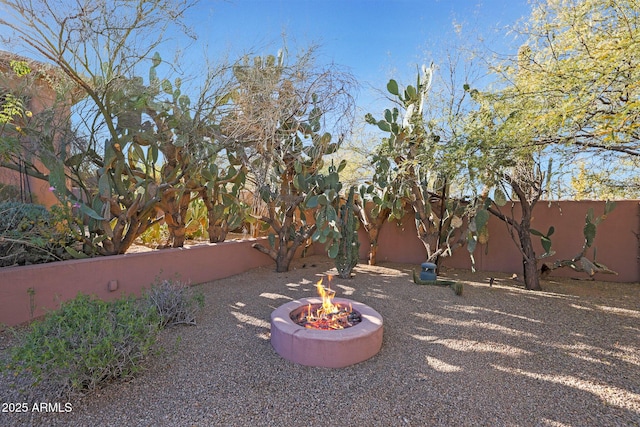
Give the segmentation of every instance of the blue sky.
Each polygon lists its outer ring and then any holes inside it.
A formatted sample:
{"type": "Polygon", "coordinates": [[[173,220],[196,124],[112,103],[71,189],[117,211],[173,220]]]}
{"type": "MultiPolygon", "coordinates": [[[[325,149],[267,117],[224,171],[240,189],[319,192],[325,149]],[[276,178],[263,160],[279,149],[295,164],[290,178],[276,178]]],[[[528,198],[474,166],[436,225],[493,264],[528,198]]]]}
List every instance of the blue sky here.
{"type": "Polygon", "coordinates": [[[471,39],[481,35],[491,47],[506,53],[511,39],[503,29],[529,14],[530,7],[526,0],[267,0],[204,1],[188,12],[187,19],[199,40],[188,48],[191,55],[200,55],[205,49],[210,59],[228,51],[232,60],[250,50],[259,54],[275,54],[282,45],[282,34],[286,34],[289,50],[303,49],[312,44],[320,44],[319,61],[334,62],[350,70],[362,86],[360,95],[361,103],[370,98],[368,87],[384,88],[389,78],[413,78],[417,65],[436,59],[430,54],[455,36],[454,23],[462,25],[462,36],[471,39]]]}
{"type": "MultiPolygon", "coordinates": [[[[437,51],[456,37],[454,25],[461,26],[461,37],[471,42],[480,35],[491,49],[513,54],[518,48],[507,48],[514,38],[506,33],[505,28],[530,13],[529,0],[200,0],[199,4],[187,11],[186,22],[198,39],[195,43],[176,35],[161,52],[164,59],[172,58],[172,49],[183,49],[184,61],[182,68],[187,75],[197,78],[204,65],[204,56],[214,62],[225,54],[231,62],[248,52],[261,55],[274,54],[282,47],[284,33],[290,56],[314,44],[320,45],[318,61],[325,63],[333,62],[344,67],[352,73],[360,84],[359,105],[366,107],[374,98],[371,87],[383,89],[390,78],[396,78],[400,82],[414,81],[416,66],[434,61],[438,64],[437,51]]],[[[0,46],[0,48],[13,50],[11,46],[0,46]]],[[[30,55],[20,50],[16,53],[30,55]]]]}

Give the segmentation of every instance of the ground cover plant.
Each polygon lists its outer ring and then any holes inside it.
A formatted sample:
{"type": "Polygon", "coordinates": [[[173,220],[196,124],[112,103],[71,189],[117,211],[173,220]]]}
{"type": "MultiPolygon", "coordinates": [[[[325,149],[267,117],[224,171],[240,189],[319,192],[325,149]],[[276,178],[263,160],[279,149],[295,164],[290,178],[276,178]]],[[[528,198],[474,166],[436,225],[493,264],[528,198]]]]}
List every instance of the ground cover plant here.
{"type": "Polygon", "coordinates": [[[180,324],[195,325],[197,312],[204,304],[203,296],[193,292],[182,283],[169,280],[157,281],[140,299],[128,295],[110,303],[81,294],[75,298],[61,304],[60,309],[31,324],[27,330],[21,333],[16,332],[18,343],[10,351],[11,361],[0,369],[12,372],[16,375],[25,374],[30,377],[32,387],[44,382],[55,387],[60,395],[91,392],[115,380],[125,380],[131,378],[143,370],[145,360],[151,353],[160,330],[165,327],[180,324]]]}

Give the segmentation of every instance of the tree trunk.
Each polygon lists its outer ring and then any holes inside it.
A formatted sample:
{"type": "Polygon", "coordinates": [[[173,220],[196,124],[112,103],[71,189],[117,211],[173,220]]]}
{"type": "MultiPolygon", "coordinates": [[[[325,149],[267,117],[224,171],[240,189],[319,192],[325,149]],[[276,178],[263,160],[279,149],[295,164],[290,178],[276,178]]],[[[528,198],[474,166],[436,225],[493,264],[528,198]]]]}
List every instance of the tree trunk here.
{"type": "Polygon", "coordinates": [[[171,188],[165,191],[159,204],[160,209],[162,209],[165,215],[164,218],[168,227],[169,237],[166,246],[176,248],[183,247],[186,239],[186,217],[189,204],[191,200],[191,192],[187,190],[183,190],[182,194],[176,194],[179,190],[171,188]]]}
{"type": "Polygon", "coordinates": [[[375,266],[377,262],[377,242],[372,241],[370,247],[368,263],[368,265],[375,266]]]}
{"type": "Polygon", "coordinates": [[[279,250],[275,261],[276,265],[276,272],[280,273],[289,271],[289,266],[292,258],[286,250],[282,251],[279,250]]]}
{"type": "Polygon", "coordinates": [[[279,236],[279,246],[277,251],[277,255],[275,260],[276,264],[276,272],[285,272],[289,271],[289,267],[298,246],[295,243],[295,239],[291,247],[288,246],[288,229],[284,227],[279,236]]]}
{"type": "Polygon", "coordinates": [[[368,232],[370,241],[370,245],[369,254],[368,264],[373,266],[376,265],[377,259],[378,240],[379,230],[377,227],[373,226],[368,232]]]}
{"type": "Polygon", "coordinates": [[[529,227],[521,227],[518,231],[518,238],[519,236],[523,257],[522,256],[523,264],[523,272],[525,288],[529,290],[541,290],[540,279],[537,264],[537,260],[531,237],[529,233],[529,227]]]}
{"type": "Polygon", "coordinates": [[[225,227],[218,225],[208,226],[209,242],[212,243],[217,243],[224,242],[226,239],[227,232],[225,227]]]}
{"type": "Polygon", "coordinates": [[[170,240],[172,240],[171,247],[176,248],[184,247],[184,243],[186,239],[186,230],[184,224],[179,224],[175,226],[169,226],[170,240]]]}

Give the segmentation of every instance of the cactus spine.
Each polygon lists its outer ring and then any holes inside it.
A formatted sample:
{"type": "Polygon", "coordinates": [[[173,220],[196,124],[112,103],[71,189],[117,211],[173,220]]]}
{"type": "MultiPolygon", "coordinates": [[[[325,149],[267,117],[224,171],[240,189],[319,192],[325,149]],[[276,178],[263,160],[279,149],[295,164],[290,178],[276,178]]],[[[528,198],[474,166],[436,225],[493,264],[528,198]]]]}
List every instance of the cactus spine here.
{"type": "Polygon", "coordinates": [[[358,262],[359,256],[359,251],[358,228],[359,224],[354,211],[354,199],[355,187],[351,186],[346,203],[340,208],[339,227],[341,237],[338,244],[339,244],[338,252],[335,259],[335,265],[341,278],[350,278],[351,272],[358,262]]]}

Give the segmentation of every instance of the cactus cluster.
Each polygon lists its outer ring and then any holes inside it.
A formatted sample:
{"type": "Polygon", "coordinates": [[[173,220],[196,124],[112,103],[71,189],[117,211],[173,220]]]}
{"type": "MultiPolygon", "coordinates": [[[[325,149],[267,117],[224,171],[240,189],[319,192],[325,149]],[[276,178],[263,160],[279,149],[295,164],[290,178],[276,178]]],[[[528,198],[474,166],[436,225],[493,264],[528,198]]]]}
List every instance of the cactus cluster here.
{"type": "Polygon", "coordinates": [[[95,80],[96,93],[108,93],[104,98],[104,110],[111,112],[105,118],[109,133],[102,153],[91,148],[68,157],[48,155],[41,159],[49,171],[48,178],[52,190],[63,204],[75,207],[85,217],[89,234],[83,237],[85,253],[108,255],[125,253],[134,240],[163,219],[168,231],[166,246],[181,247],[189,230],[190,211],[194,202],[203,201],[207,211],[209,237],[215,241],[223,241],[228,230],[238,226],[244,218],[243,207],[238,199],[239,192],[245,181],[246,171],[233,153],[221,146],[214,133],[212,112],[206,114],[191,106],[191,99],[182,92],[181,79],[159,79],[156,68],[163,62],[158,52],[153,57],[147,84],[141,77],[121,78],[118,85],[108,86],[99,75],[95,80]],[[83,180],[83,169],[90,165],[95,169],[96,189],[83,180]],[[67,180],[70,175],[74,181],[74,186],[80,188],[80,195],[72,193],[67,189],[67,180]],[[227,158],[217,162],[226,153],[227,158]]]}
{"type": "MultiPolygon", "coordinates": [[[[593,208],[589,209],[585,217],[585,225],[583,229],[584,240],[582,250],[575,256],[571,259],[565,260],[557,260],[551,265],[544,264],[542,267],[542,276],[544,277],[557,268],[569,267],[575,271],[587,273],[591,278],[597,273],[618,274],[596,260],[597,256],[597,252],[595,246],[593,249],[593,260],[588,259],[586,255],[588,251],[593,245],[596,235],[597,227],[615,207],[616,203],[612,201],[607,201],[602,215],[595,218],[593,208]]],[[[532,233],[541,236],[542,242],[547,252],[553,254],[550,250],[551,245],[550,236],[554,231],[552,226],[546,236],[538,232],[532,233]]]]}
{"type": "Polygon", "coordinates": [[[353,268],[357,265],[359,258],[359,248],[358,231],[359,223],[354,211],[354,203],[355,187],[351,187],[346,201],[340,208],[340,215],[338,219],[338,227],[340,231],[340,238],[337,244],[338,249],[335,259],[335,264],[340,277],[343,278],[350,278],[353,268]]]}
{"type": "MultiPolygon", "coordinates": [[[[464,226],[463,217],[471,214],[468,204],[461,200],[455,200],[450,195],[451,175],[446,158],[446,144],[440,138],[433,123],[427,121],[423,113],[427,96],[431,86],[434,70],[433,66],[422,66],[422,73],[418,73],[415,86],[410,84],[402,90],[394,79],[390,80],[387,85],[387,90],[399,107],[385,110],[382,118],[377,119],[371,114],[366,114],[365,121],[369,124],[376,126],[387,135],[373,159],[376,170],[374,180],[379,188],[384,189],[388,188],[393,189],[394,195],[385,204],[390,213],[388,217],[401,218],[404,214],[405,207],[411,208],[415,214],[416,231],[427,252],[427,261],[439,263],[441,257],[450,256],[453,250],[467,242],[467,231],[464,226]]],[[[384,200],[380,193],[373,199],[384,200]]]]}

